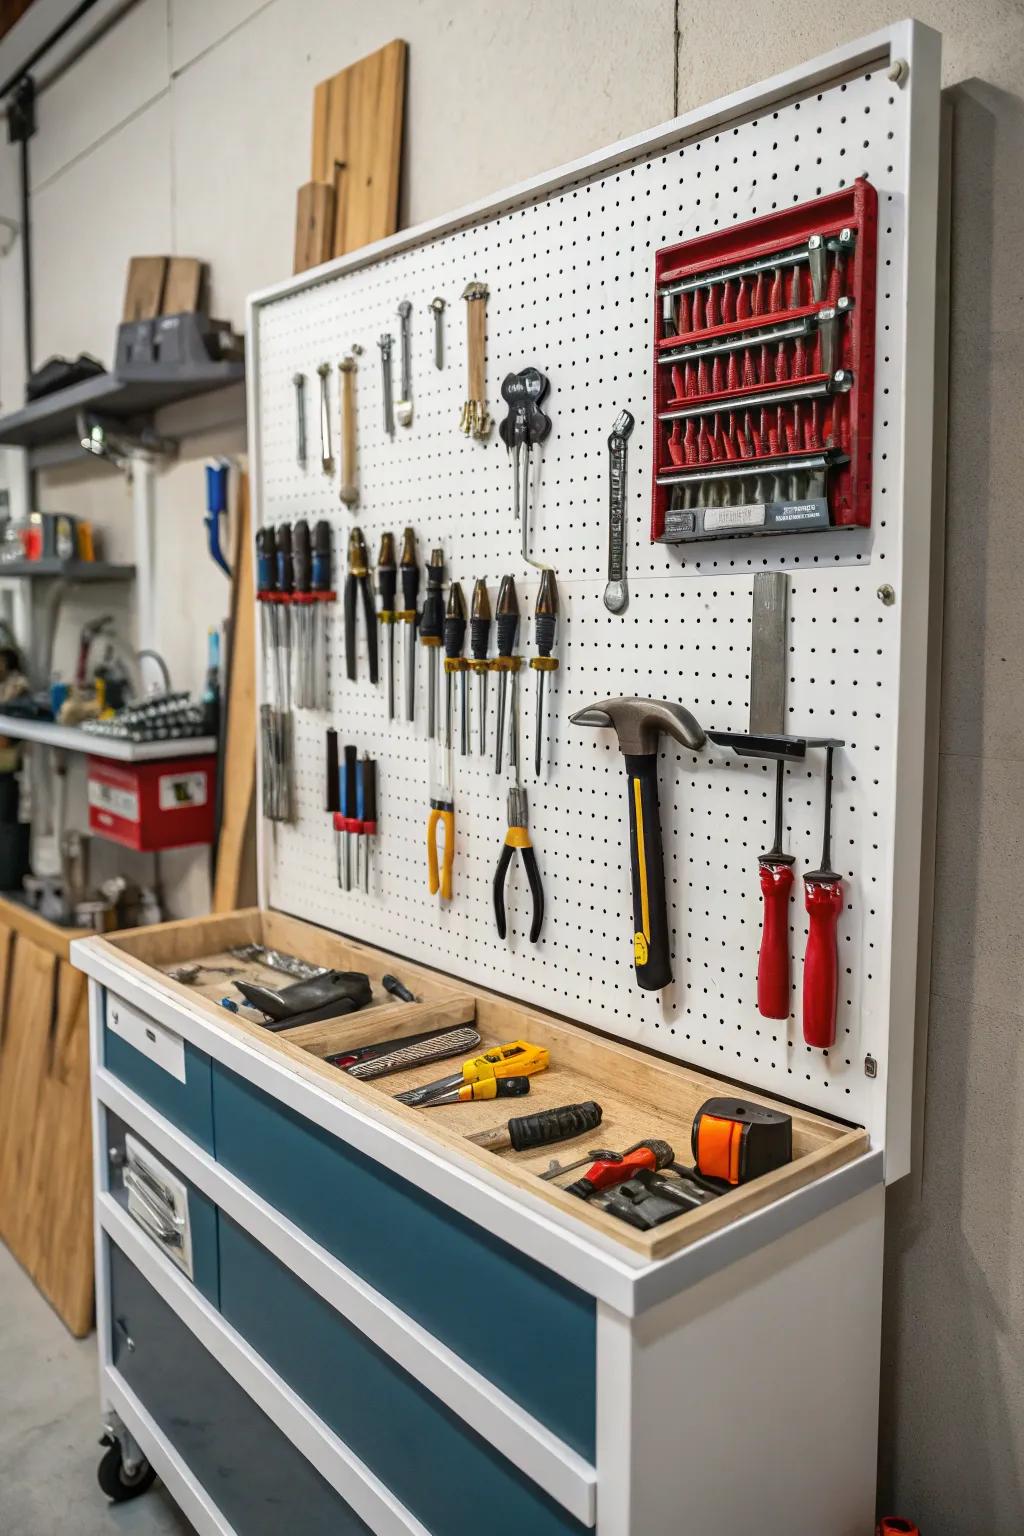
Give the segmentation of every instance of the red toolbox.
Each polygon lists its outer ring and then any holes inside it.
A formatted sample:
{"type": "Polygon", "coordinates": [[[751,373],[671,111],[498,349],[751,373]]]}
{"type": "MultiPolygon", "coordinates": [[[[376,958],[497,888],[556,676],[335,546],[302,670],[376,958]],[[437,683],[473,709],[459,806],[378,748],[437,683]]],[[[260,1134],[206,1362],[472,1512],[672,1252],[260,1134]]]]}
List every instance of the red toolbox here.
{"type": "Polygon", "coordinates": [[[133,764],[92,756],[87,760],[89,827],[92,832],[138,851],[152,851],[213,842],[214,832],[216,757],[210,754],[188,758],[168,759],[133,764]]]}
{"type": "Polygon", "coordinates": [[[875,189],[861,177],[844,190],[660,250],[656,256],[654,456],[652,540],[673,544],[718,537],[828,530],[870,525],[877,200],[875,189]]]}

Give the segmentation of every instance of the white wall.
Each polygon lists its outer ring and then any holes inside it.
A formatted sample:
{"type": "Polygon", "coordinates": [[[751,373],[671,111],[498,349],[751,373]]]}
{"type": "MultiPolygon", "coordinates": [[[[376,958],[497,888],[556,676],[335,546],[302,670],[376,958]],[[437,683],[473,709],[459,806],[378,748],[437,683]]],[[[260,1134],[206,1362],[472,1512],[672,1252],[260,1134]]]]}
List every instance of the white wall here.
{"type": "MultiPolygon", "coordinates": [[[[944,76],[956,108],[948,562],[944,646],[938,874],[925,1162],[920,1200],[910,1180],[889,1195],[882,1484],[884,1502],[914,1516],[929,1536],[1017,1536],[1024,1527],[1024,1211],[1019,1193],[1024,1124],[1021,936],[1024,906],[1012,876],[1024,842],[1024,620],[1017,573],[1021,568],[1020,279],[1024,226],[1024,9],[1018,0],[919,0],[920,17],[945,33],[944,76]]],[[[295,187],[308,176],[311,90],[314,82],[397,35],[411,44],[403,221],[421,220],[617,139],[899,17],[902,7],[879,0],[837,8],[771,0],[516,0],[141,0],[125,21],[39,103],[40,131],[33,147],[38,356],[87,348],[109,358],[128,256],[150,250],[198,254],[212,261],[214,310],[241,324],[245,294],[290,272],[295,187]]],[[[160,638],[181,684],[199,686],[207,625],[222,616],[224,587],[201,551],[201,459],[210,451],[241,452],[243,431],[229,401],[213,399],[203,410],[211,427],[161,479],[158,553],[163,609],[160,638]]],[[[127,495],[116,479],[91,470],[47,477],[44,506],[89,507],[118,552],[128,536],[127,495]]],[[[0,393],[7,407],[20,396],[21,378],[16,252],[0,264],[0,393]]],[[[0,213],[16,212],[13,153],[0,145],[0,213]]],[[[181,898],[201,898],[201,871],[181,898]]]]}

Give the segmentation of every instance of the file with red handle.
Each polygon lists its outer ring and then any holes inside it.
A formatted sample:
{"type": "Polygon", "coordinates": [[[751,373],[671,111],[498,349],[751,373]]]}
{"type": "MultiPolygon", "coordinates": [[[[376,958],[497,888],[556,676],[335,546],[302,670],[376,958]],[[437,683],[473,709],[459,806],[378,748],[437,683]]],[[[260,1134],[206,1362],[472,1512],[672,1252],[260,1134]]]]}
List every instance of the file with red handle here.
{"type": "Polygon", "coordinates": [[[759,873],[763,902],[762,932],[757,975],[758,1012],[765,1018],[786,1019],[790,1010],[790,959],[788,913],[793,881],[793,856],[782,852],[784,762],[780,757],[776,763],[775,831],[772,847],[759,856],[759,873]]]}
{"type": "Polygon", "coordinates": [[[831,867],[831,810],[833,767],[833,745],[826,747],[824,825],[821,867],[804,875],[805,904],[809,919],[808,937],[804,960],[803,989],[803,1036],[807,1044],[824,1050],[835,1042],[838,986],[838,918],[843,906],[843,884],[841,875],[831,867]]]}

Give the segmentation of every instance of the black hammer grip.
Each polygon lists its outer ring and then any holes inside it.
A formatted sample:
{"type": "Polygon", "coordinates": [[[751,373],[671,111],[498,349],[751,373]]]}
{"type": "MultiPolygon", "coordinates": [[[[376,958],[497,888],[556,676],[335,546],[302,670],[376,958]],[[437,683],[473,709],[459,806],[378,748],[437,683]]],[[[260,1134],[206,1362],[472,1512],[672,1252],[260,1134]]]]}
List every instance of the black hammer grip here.
{"type": "Polygon", "coordinates": [[[656,990],[666,986],[672,979],[669,947],[657,779],[657,754],[627,755],[626,760],[634,929],[634,956],[636,979],[641,988],[656,990]]]}
{"type": "Polygon", "coordinates": [[[524,1151],[562,1141],[593,1130],[602,1122],[602,1107],[592,1100],[580,1104],[568,1105],[508,1120],[507,1128],[513,1150],[524,1151]]]}

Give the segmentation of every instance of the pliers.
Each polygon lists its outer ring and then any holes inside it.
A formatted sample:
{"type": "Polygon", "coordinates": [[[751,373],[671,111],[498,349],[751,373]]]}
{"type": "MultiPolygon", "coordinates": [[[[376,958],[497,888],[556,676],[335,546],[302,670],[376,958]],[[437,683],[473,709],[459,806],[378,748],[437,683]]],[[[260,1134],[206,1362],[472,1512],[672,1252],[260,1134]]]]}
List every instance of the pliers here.
{"type": "Polygon", "coordinates": [[[367,636],[367,649],[370,680],[375,686],[378,680],[377,626],[373,591],[370,579],[367,549],[360,529],[354,526],[349,534],[348,555],[348,570],[344,591],[344,610],[346,673],[349,680],[356,680],[356,601],[357,589],[361,589],[367,636]]]}
{"type": "Polygon", "coordinates": [[[544,896],[539,869],[527,826],[527,799],[525,790],[516,786],[510,788],[508,794],[508,827],[493,881],[493,896],[496,925],[500,939],[505,939],[507,928],[504,895],[505,881],[515,848],[520,850],[533,898],[533,914],[529,937],[531,942],[537,942],[543,925],[544,911],[544,896]]]}

